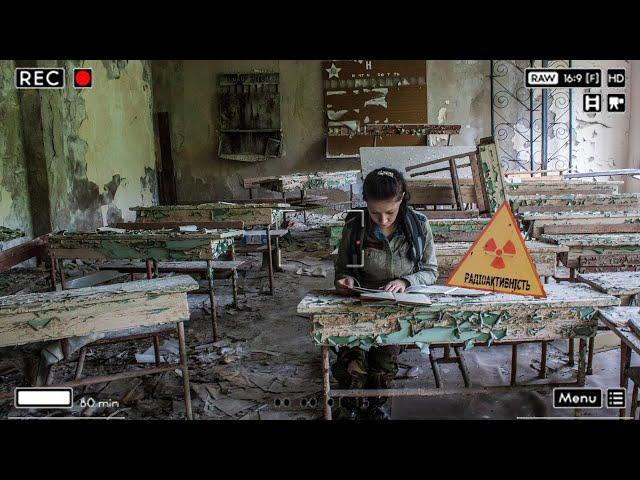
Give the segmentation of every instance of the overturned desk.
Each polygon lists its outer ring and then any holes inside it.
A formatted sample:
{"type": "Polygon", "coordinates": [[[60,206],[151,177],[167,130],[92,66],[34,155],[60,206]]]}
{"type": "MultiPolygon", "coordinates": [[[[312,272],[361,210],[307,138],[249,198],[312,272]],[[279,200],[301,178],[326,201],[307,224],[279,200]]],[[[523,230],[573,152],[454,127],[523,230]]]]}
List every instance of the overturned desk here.
{"type": "MultiPolygon", "coordinates": [[[[151,368],[139,368],[115,374],[81,378],[84,355],[80,354],[74,380],[55,385],[62,387],[75,387],[181,369],[187,419],[192,419],[188,368],[184,332],[184,322],[190,319],[186,293],[198,288],[196,281],[186,275],[167,278],[148,280],[54,292],[36,293],[0,297],[0,347],[16,346],[56,340],[62,340],[105,332],[125,333],[140,327],[151,327],[175,323],[179,342],[180,364],[161,364],[158,345],[156,344],[156,366],[151,368]]],[[[0,398],[12,397],[14,392],[1,392],[0,398]]]]}
{"type": "Polygon", "coordinates": [[[312,340],[321,347],[324,393],[324,417],[331,420],[330,397],[421,396],[488,393],[515,390],[544,390],[563,385],[583,386],[585,379],[587,339],[595,335],[597,326],[596,312],[599,307],[619,305],[619,300],[612,296],[598,292],[583,284],[550,284],[545,287],[547,299],[499,294],[490,294],[479,297],[455,297],[444,295],[431,295],[432,304],[424,307],[412,307],[397,305],[364,304],[356,297],[342,297],[331,291],[312,291],[298,304],[297,313],[310,316],[312,340]],[[365,389],[335,390],[330,385],[329,350],[332,346],[369,347],[375,345],[387,345],[461,347],[470,348],[475,344],[512,344],[512,380],[510,386],[456,388],[414,388],[369,390],[365,389]],[[518,343],[543,342],[543,368],[546,369],[546,343],[555,339],[580,338],[580,353],[577,380],[571,383],[541,384],[516,384],[515,369],[518,343]]]}
{"type": "Polygon", "coordinates": [[[60,273],[62,288],[66,289],[66,281],[62,268],[62,260],[67,259],[118,260],[146,260],[147,274],[150,278],[152,265],[157,276],[157,261],[206,261],[211,305],[211,319],[214,338],[218,339],[215,296],[213,286],[213,262],[232,247],[234,238],[244,235],[242,230],[217,230],[205,232],[174,232],[143,230],[123,233],[109,232],[67,232],[48,235],[47,240],[52,267],[51,274],[54,289],[56,284],[56,265],[60,273]]]}

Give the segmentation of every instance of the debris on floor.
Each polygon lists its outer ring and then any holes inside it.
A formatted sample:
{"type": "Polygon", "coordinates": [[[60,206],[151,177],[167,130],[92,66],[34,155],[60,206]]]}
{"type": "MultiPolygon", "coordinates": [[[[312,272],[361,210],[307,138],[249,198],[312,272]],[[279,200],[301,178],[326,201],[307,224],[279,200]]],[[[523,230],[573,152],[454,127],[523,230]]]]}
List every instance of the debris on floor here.
{"type": "MultiPolygon", "coordinates": [[[[293,242],[283,246],[283,272],[275,273],[274,296],[261,294],[268,286],[268,275],[258,256],[238,275],[239,304],[233,307],[230,284],[221,282],[215,284],[220,340],[212,342],[208,294],[195,294],[188,297],[192,319],[185,323],[191,394],[194,418],[221,420],[317,419],[322,417],[322,381],[319,350],[310,339],[308,319],[302,318],[296,312],[298,302],[310,290],[331,288],[333,283],[333,262],[326,236],[318,229],[296,232],[293,242]]],[[[102,404],[71,411],[70,415],[95,417],[112,416],[133,419],[184,419],[183,382],[176,369],[156,375],[122,380],[78,388],[78,398],[92,398],[102,404]]],[[[550,395],[511,393],[463,397],[397,398],[392,400],[391,418],[512,418],[536,414],[557,415],[557,411],[548,408],[550,395]]],[[[156,362],[152,340],[148,338],[125,343],[93,346],[87,350],[83,375],[105,374],[143,367],[156,362]]],[[[477,347],[463,353],[474,385],[509,384],[511,348],[498,346],[489,348],[477,347]]],[[[400,354],[401,365],[393,386],[433,386],[434,380],[428,357],[415,348],[400,354]]],[[[611,350],[595,354],[593,376],[587,376],[587,385],[611,385],[607,380],[617,375],[619,351],[611,350]]],[[[548,349],[547,368],[549,377],[568,380],[577,370],[567,365],[566,342],[551,342],[548,349]]],[[[519,352],[519,376],[523,379],[536,379],[540,366],[539,345],[522,345],[519,352]]],[[[0,275],[0,285],[8,289],[25,288],[30,282],[35,289],[47,284],[48,271],[36,270],[30,272],[18,272],[15,288],[7,275],[0,275]]],[[[23,382],[22,369],[7,359],[0,359],[0,381],[10,388],[23,382]]],[[[178,363],[179,351],[176,335],[161,340],[161,359],[174,363],[178,363]]],[[[445,385],[463,385],[460,372],[455,364],[442,364],[441,369],[445,385]]],[[[54,365],[54,380],[72,379],[76,363],[72,360],[54,365]]],[[[10,402],[0,402],[0,415],[20,416],[28,413],[13,408],[10,402]]],[[[91,269],[91,265],[68,262],[64,269],[91,269]]],[[[598,415],[615,415],[617,411],[609,410],[598,415]]]]}

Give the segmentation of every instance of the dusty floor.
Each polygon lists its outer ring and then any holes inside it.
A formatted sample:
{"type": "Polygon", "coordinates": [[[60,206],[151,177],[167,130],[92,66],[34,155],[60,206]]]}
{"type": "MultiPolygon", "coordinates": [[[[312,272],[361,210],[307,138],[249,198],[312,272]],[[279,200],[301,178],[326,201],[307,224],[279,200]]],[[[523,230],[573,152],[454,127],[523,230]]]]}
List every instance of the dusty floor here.
{"type": "MultiPolygon", "coordinates": [[[[260,269],[261,259],[257,254],[239,275],[240,294],[238,308],[232,308],[229,281],[218,280],[219,328],[225,340],[213,343],[208,313],[208,296],[190,295],[191,319],[186,325],[186,329],[194,418],[199,419],[316,419],[321,417],[320,399],[321,381],[319,350],[310,340],[308,320],[296,315],[296,306],[308,290],[332,287],[333,266],[325,234],[320,230],[293,232],[293,242],[283,244],[283,272],[276,273],[275,296],[269,296],[267,270],[260,269]]],[[[63,416],[120,417],[134,419],[182,419],[184,414],[181,378],[175,371],[162,374],[89,386],[76,390],[76,405],[72,410],[40,412],[14,409],[10,401],[0,402],[0,417],[35,416],[63,416]]],[[[525,393],[393,399],[391,413],[393,419],[511,419],[537,416],[573,416],[573,410],[553,410],[549,394],[525,393]]],[[[511,348],[507,346],[494,346],[490,348],[477,347],[463,353],[475,386],[509,384],[511,348]]],[[[136,354],[142,354],[152,346],[151,339],[91,348],[88,352],[84,375],[103,374],[136,367],[136,354]]],[[[402,353],[397,386],[435,386],[428,358],[415,349],[402,353]],[[418,376],[407,379],[408,370],[418,376]]],[[[618,385],[619,348],[596,353],[594,361],[594,374],[587,377],[587,385],[604,389],[618,385]]],[[[0,276],[1,294],[47,288],[47,273],[35,269],[0,276]]],[[[566,341],[553,343],[547,352],[550,378],[565,381],[574,378],[577,369],[566,366],[566,341]]],[[[539,345],[521,345],[519,359],[519,381],[534,381],[539,365],[539,345]]],[[[5,392],[23,383],[22,372],[9,361],[0,359],[0,389],[5,392]]],[[[446,386],[464,386],[456,365],[442,365],[443,380],[446,386]]],[[[55,365],[54,382],[72,378],[75,363],[55,365]]],[[[170,361],[177,361],[175,336],[167,339],[161,355],[170,361]]],[[[584,416],[617,416],[617,409],[582,410],[584,416]]],[[[84,265],[71,265],[69,274],[84,274],[92,269],[84,265]]],[[[631,364],[639,362],[635,356],[631,364]]]]}

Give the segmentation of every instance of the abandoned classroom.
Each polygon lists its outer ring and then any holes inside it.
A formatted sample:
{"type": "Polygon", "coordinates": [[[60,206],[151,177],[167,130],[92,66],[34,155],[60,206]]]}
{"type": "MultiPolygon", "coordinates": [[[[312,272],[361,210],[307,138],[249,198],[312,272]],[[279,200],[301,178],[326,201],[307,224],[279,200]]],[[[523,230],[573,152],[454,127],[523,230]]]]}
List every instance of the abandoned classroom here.
{"type": "Polygon", "coordinates": [[[354,419],[507,419],[576,415],[637,419],[640,358],[640,148],[640,61],[446,60],[156,60],[36,61],[0,60],[0,418],[35,416],[218,420],[310,420],[343,418],[345,405],[354,419]],[[368,176],[399,179],[402,175],[410,208],[428,229],[427,240],[438,264],[433,284],[409,294],[415,283],[399,280],[400,290],[381,295],[352,287],[348,297],[336,290],[336,269],[349,236],[348,211],[367,208],[364,181],[368,176]],[[522,257],[540,296],[452,282],[476,248],[493,260],[488,269],[508,271],[522,257]],[[374,383],[342,385],[334,362],[350,351],[374,370],[374,357],[386,346],[398,349],[385,391],[374,383]],[[585,69],[602,72],[602,89],[525,87],[526,68],[585,69]],[[624,404],[570,410],[554,408],[552,388],[563,386],[626,390],[624,404]],[[16,387],[72,387],[75,401],[67,408],[22,408],[14,403],[16,387]],[[67,79],[61,88],[19,88],[18,70],[61,67],[67,79]],[[502,217],[510,227],[510,241],[485,241],[502,217]],[[624,87],[605,87],[609,69],[624,73],[624,87]],[[602,93],[600,110],[591,109],[582,94],[602,93]],[[380,397],[388,398],[379,417],[370,412],[380,397]]]}

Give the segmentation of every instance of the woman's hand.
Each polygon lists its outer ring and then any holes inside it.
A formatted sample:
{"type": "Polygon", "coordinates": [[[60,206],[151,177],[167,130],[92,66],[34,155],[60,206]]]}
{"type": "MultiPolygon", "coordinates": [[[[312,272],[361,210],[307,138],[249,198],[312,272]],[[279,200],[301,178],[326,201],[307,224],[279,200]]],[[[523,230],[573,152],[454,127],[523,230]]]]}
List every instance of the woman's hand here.
{"type": "Polygon", "coordinates": [[[354,279],[349,277],[343,279],[337,280],[334,285],[335,285],[338,294],[345,295],[349,295],[352,293],[350,289],[354,286],[354,279]]]}
{"type": "Polygon", "coordinates": [[[381,289],[395,293],[403,293],[409,285],[409,281],[402,279],[396,279],[386,284],[383,288],[382,286],[381,289]]]}

